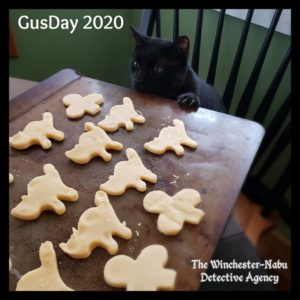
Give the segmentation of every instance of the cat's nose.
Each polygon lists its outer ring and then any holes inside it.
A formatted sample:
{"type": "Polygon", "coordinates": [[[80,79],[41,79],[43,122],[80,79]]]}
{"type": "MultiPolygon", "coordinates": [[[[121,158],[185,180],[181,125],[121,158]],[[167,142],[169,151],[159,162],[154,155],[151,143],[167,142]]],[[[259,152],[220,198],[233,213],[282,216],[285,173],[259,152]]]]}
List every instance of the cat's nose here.
{"type": "Polygon", "coordinates": [[[140,72],[139,71],[136,75],[135,79],[137,83],[142,83],[144,80],[144,75],[140,72]]]}

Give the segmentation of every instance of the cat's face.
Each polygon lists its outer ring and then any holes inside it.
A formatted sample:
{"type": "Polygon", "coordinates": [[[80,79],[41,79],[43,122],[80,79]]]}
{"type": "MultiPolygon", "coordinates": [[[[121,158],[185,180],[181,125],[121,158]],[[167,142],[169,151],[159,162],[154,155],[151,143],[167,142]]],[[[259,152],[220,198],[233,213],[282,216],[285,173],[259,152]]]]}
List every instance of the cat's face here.
{"type": "Polygon", "coordinates": [[[182,80],[186,70],[189,44],[187,37],[181,37],[174,42],[167,41],[162,39],[149,37],[144,35],[132,28],[134,38],[136,44],[130,63],[131,82],[133,87],[137,90],[143,92],[155,93],[155,94],[167,97],[172,97],[167,93],[171,93],[172,89],[176,89],[182,80]]]}

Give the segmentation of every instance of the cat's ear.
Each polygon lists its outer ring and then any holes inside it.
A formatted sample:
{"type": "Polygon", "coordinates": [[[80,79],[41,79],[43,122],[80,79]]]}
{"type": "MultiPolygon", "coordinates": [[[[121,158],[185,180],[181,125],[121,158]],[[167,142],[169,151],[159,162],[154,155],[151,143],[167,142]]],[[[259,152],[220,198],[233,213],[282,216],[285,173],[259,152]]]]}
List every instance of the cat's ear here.
{"type": "Polygon", "coordinates": [[[147,42],[148,38],[146,35],[144,35],[133,27],[134,26],[130,25],[131,30],[134,38],[135,38],[136,45],[143,45],[147,42]]]}
{"type": "Polygon", "coordinates": [[[181,36],[179,37],[175,40],[173,44],[183,50],[184,54],[187,60],[187,57],[188,59],[190,45],[189,38],[186,36],[181,36]]]}

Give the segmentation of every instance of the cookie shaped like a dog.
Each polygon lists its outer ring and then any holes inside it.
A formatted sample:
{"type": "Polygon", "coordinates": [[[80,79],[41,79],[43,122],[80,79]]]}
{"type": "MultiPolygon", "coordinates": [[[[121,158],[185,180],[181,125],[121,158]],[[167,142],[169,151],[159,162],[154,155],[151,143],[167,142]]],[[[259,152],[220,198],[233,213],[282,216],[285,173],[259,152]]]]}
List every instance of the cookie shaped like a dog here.
{"type": "Polygon", "coordinates": [[[157,223],[158,230],[162,233],[166,235],[176,235],[182,230],[184,222],[195,224],[199,224],[204,215],[204,212],[196,207],[200,204],[201,200],[200,194],[196,190],[190,189],[183,189],[172,197],[164,192],[160,191],[155,191],[148,193],[145,197],[143,201],[143,206],[148,212],[160,214],[159,215],[157,223]]]}
{"type": "Polygon", "coordinates": [[[153,173],[148,169],[144,166],[142,161],[134,149],[128,148],[126,151],[126,155],[129,161],[122,161],[117,163],[114,168],[114,174],[110,176],[108,181],[100,185],[100,189],[111,195],[120,195],[124,193],[127,188],[136,188],[138,191],[143,192],[147,189],[146,183],[143,181],[147,181],[153,183],[157,183],[157,175],[153,173]]]}
{"type": "Polygon", "coordinates": [[[123,105],[119,105],[113,106],[110,110],[109,114],[105,118],[105,119],[98,123],[98,126],[107,131],[112,132],[117,130],[121,127],[125,127],[129,131],[133,131],[134,127],[133,123],[139,123],[141,124],[145,122],[145,118],[142,115],[138,114],[133,105],[132,100],[128,97],[123,97],[123,105]]]}
{"type": "Polygon", "coordinates": [[[74,291],[66,285],[61,278],[58,270],[56,254],[52,244],[50,241],[45,241],[47,242],[42,243],[40,247],[39,253],[41,264],[39,268],[30,271],[21,277],[17,284],[16,291],[74,291]]]}
{"type": "Polygon", "coordinates": [[[113,287],[120,288],[126,288],[127,291],[146,291],[169,290],[174,289],[177,272],[171,269],[164,268],[168,259],[168,253],[165,247],[158,245],[150,245],[142,250],[136,260],[135,260],[128,256],[124,255],[119,255],[112,258],[106,263],[104,270],[104,278],[107,284],[113,287]]]}
{"type": "Polygon", "coordinates": [[[171,150],[175,152],[179,156],[184,155],[184,148],[181,146],[184,145],[194,149],[197,148],[197,142],[189,138],[186,133],[184,124],[181,120],[175,119],[173,121],[173,126],[169,126],[164,128],[160,131],[159,136],[155,138],[151,141],[144,144],[144,148],[150,152],[157,154],[164,154],[167,150],[171,150]]]}
{"type": "Polygon", "coordinates": [[[66,243],[60,243],[59,246],[65,253],[74,258],[86,258],[90,255],[94,248],[99,247],[106,249],[109,254],[114,255],[118,250],[118,245],[112,236],[115,235],[127,240],[132,237],[132,233],[130,229],[121,223],[115,213],[113,208],[110,203],[106,193],[99,191],[95,194],[95,207],[87,209],[81,216],[78,223],[78,229],[73,228],[73,233],[70,238],[66,243]]]}
{"type": "Polygon", "coordinates": [[[9,174],[9,183],[12,183],[14,181],[14,177],[10,172],[9,174]]]}
{"type": "Polygon", "coordinates": [[[120,150],[124,147],[121,143],[114,141],[107,135],[105,131],[97,126],[90,122],[86,122],[84,126],[86,132],[81,135],[79,139],[79,144],[75,145],[75,147],[69,151],[64,152],[67,157],[76,163],[80,164],[84,164],[89,162],[93,157],[99,156],[105,161],[111,161],[112,155],[106,151],[107,149],[120,150]]]}
{"type": "Polygon", "coordinates": [[[29,123],[25,126],[24,130],[19,132],[13,136],[9,138],[9,142],[12,147],[18,149],[25,149],[35,144],[40,145],[43,149],[47,149],[51,148],[51,143],[50,138],[55,140],[60,141],[64,140],[64,133],[54,128],[53,123],[53,115],[49,112],[44,112],[43,115],[43,119],[39,121],[33,121],[29,123]]]}
{"type": "Polygon", "coordinates": [[[11,210],[11,213],[14,217],[25,220],[33,220],[39,217],[42,212],[46,210],[54,211],[57,215],[62,215],[66,210],[65,206],[61,200],[69,201],[73,202],[77,201],[78,197],[78,192],[74,189],[67,186],[63,183],[58,172],[52,164],[45,164],[43,168],[45,175],[39,176],[32,179],[28,184],[27,188],[28,194],[21,197],[21,201],[16,207],[11,210]]]}
{"type": "Polygon", "coordinates": [[[63,102],[65,106],[68,106],[67,110],[66,108],[66,113],[67,117],[72,119],[81,117],[86,113],[93,115],[97,114],[101,109],[100,104],[104,103],[102,95],[97,93],[93,93],[83,97],[78,94],[71,94],[67,95],[63,98],[63,102]]]}

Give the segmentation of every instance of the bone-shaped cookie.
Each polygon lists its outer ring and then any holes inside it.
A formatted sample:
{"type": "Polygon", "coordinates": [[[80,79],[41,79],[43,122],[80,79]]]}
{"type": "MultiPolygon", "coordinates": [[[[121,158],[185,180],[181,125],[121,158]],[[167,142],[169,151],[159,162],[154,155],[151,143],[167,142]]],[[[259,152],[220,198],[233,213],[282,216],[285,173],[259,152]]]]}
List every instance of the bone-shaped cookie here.
{"type": "Polygon", "coordinates": [[[51,112],[44,112],[43,115],[43,119],[39,121],[33,121],[29,123],[25,126],[24,130],[19,132],[13,136],[9,138],[9,142],[12,147],[18,149],[25,149],[35,144],[41,145],[42,149],[47,149],[51,148],[51,143],[50,138],[61,142],[64,138],[64,133],[54,128],[53,123],[53,118],[51,112]]]}
{"type": "Polygon", "coordinates": [[[101,109],[100,104],[104,103],[102,95],[97,93],[93,93],[83,97],[81,95],[77,94],[71,94],[67,95],[63,98],[63,102],[65,106],[69,106],[66,110],[66,114],[68,118],[80,118],[86,113],[93,115],[97,114],[101,109]]]}
{"type": "Polygon", "coordinates": [[[21,197],[21,201],[16,207],[11,210],[11,213],[14,217],[25,220],[33,220],[39,217],[42,212],[46,210],[50,210],[55,212],[56,214],[61,215],[65,212],[66,208],[62,201],[62,200],[74,202],[78,200],[78,192],[74,189],[67,186],[63,183],[58,172],[52,164],[45,164],[43,168],[45,175],[39,176],[32,179],[28,184],[27,188],[28,194],[21,197]]]}
{"type": "Polygon", "coordinates": [[[165,247],[158,245],[150,245],[142,250],[136,260],[133,259],[125,255],[118,255],[110,259],[106,264],[104,270],[104,278],[107,284],[113,287],[122,288],[126,288],[127,291],[146,291],[169,290],[174,289],[177,272],[171,269],[164,268],[168,259],[168,253],[165,247]]]}
{"type": "Polygon", "coordinates": [[[143,192],[145,191],[147,187],[145,181],[153,183],[157,183],[157,175],[153,173],[148,169],[144,166],[142,161],[134,149],[129,148],[126,150],[126,154],[128,161],[122,161],[117,163],[114,168],[114,174],[110,176],[108,181],[100,185],[100,189],[111,195],[120,195],[124,193],[127,188],[136,188],[138,191],[143,192]]]}
{"type": "Polygon", "coordinates": [[[138,114],[133,105],[132,100],[128,97],[124,97],[123,100],[123,105],[119,105],[113,106],[110,110],[109,114],[105,117],[105,119],[98,123],[98,126],[105,130],[106,131],[110,131],[110,132],[118,130],[121,126],[126,128],[126,130],[130,131],[134,129],[134,127],[133,123],[141,123],[141,124],[145,122],[145,118],[142,115],[138,114]]]}
{"type": "Polygon", "coordinates": [[[184,124],[181,120],[175,119],[173,121],[173,126],[169,126],[164,128],[160,131],[159,136],[155,138],[151,141],[144,144],[144,148],[150,152],[157,154],[162,154],[169,150],[173,150],[179,156],[184,155],[184,148],[181,146],[184,145],[194,149],[197,148],[197,142],[189,138],[186,133],[184,124]]]}
{"type": "Polygon", "coordinates": [[[61,278],[58,270],[56,254],[52,244],[50,241],[45,241],[47,242],[42,243],[40,247],[39,253],[41,264],[39,268],[30,271],[21,277],[17,284],[16,291],[74,291],[66,285],[61,278]]]}
{"type": "Polygon", "coordinates": [[[95,200],[94,200],[96,207],[87,209],[81,216],[78,223],[78,229],[73,228],[73,233],[70,238],[66,243],[60,243],[59,246],[64,252],[74,258],[86,258],[90,255],[94,248],[99,247],[106,249],[109,254],[114,255],[118,250],[118,243],[114,240],[112,236],[115,235],[127,240],[132,237],[132,233],[130,229],[121,223],[115,213],[113,208],[110,203],[106,193],[99,191],[95,195],[95,200]]]}
{"type": "Polygon", "coordinates": [[[84,164],[89,162],[93,158],[97,156],[102,157],[104,161],[111,161],[112,155],[106,151],[107,149],[120,150],[124,147],[121,143],[114,141],[107,135],[105,131],[97,126],[90,122],[86,122],[84,126],[86,132],[81,135],[79,139],[79,143],[74,148],[70,150],[65,152],[66,157],[67,157],[76,163],[80,164],[84,164]]]}
{"type": "Polygon", "coordinates": [[[160,191],[155,191],[148,193],[145,197],[143,201],[143,206],[148,212],[160,214],[159,215],[157,223],[158,230],[162,233],[166,235],[176,235],[182,230],[184,222],[187,222],[193,224],[199,224],[204,215],[204,212],[196,207],[200,204],[201,200],[200,194],[196,190],[190,189],[183,189],[172,197],[164,192],[160,191]]]}

